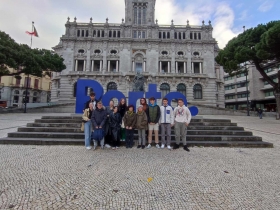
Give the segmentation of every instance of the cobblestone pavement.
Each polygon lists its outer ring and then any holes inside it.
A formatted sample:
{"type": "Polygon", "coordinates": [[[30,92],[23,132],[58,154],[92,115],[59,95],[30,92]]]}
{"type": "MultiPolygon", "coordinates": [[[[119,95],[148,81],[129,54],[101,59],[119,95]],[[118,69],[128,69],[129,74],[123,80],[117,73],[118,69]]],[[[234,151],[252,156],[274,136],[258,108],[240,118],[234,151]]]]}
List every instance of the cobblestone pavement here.
{"type": "MultiPolygon", "coordinates": [[[[243,148],[211,148],[195,147],[188,153],[181,148],[175,151],[171,151],[153,148],[149,150],[144,150],[135,148],[129,149],[122,147],[115,151],[108,149],[87,150],[82,146],[38,146],[0,145],[0,209],[212,209],[259,209],[280,210],[280,142],[280,122],[271,118],[260,120],[256,117],[206,116],[204,118],[220,118],[231,119],[248,130],[252,130],[255,135],[263,137],[263,140],[274,144],[274,148],[261,149],[243,148]]],[[[29,115],[19,114],[15,115],[0,115],[1,130],[0,135],[5,137],[5,128],[23,126],[28,122],[40,117],[40,115],[33,114],[29,115]],[[17,119],[16,124],[10,121],[17,119]]]]}

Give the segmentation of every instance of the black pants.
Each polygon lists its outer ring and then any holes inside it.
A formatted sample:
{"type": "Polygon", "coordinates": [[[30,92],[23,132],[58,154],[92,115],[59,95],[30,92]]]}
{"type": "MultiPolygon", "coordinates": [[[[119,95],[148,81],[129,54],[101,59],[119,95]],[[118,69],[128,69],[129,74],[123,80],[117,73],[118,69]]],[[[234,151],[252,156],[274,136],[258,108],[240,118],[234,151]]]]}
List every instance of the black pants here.
{"type": "Polygon", "coordinates": [[[134,139],[134,129],[126,129],[126,139],[125,143],[126,141],[126,146],[127,148],[131,148],[133,147],[134,139]]]}

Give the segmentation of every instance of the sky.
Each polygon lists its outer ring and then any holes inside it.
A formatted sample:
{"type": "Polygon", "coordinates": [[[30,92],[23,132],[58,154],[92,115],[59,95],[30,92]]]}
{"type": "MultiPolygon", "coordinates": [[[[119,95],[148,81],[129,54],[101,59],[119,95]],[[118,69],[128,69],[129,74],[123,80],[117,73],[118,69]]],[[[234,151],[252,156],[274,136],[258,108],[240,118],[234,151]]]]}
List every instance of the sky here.
{"type": "MultiPolygon", "coordinates": [[[[125,7],[124,0],[28,0],[0,0],[0,30],[10,35],[16,42],[30,45],[30,37],[24,31],[32,31],[32,22],[33,20],[40,38],[33,37],[32,48],[41,48],[50,49],[58,44],[61,36],[65,33],[65,25],[68,16],[72,22],[75,16],[78,22],[88,23],[92,17],[94,23],[104,23],[108,17],[110,23],[121,23],[121,19],[125,17],[125,7]]],[[[228,41],[239,34],[243,32],[243,25],[246,29],[255,27],[259,24],[266,23],[273,20],[280,20],[279,12],[280,4],[280,0],[179,0],[156,0],[156,19],[158,19],[158,24],[171,24],[171,20],[174,20],[174,24],[181,25],[185,25],[188,19],[191,25],[201,25],[203,20],[207,23],[211,20],[213,28],[213,36],[217,41],[220,48],[224,48],[228,41]]]]}

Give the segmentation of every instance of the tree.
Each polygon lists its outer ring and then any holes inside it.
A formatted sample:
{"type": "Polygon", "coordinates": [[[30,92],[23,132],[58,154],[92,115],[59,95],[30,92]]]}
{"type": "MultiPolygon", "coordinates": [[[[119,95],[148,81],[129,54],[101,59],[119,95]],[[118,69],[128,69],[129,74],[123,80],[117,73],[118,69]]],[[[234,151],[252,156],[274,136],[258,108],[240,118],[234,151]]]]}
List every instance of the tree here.
{"type": "Polygon", "coordinates": [[[258,72],[259,71],[265,81],[266,80],[273,88],[275,97],[278,110],[277,115],[277,119],[279,119],[280,115],[280,69],[278,72],[278,82],[274,82],[267,74],[264,70],[265,64],[269,62],[273,62],[276,63],[280,61],[280,21],[272,21],[266,24],[261,24],[254,28],[249,29],[240,34],[236,37],[229,41],[224,49],[220,50],[216,58],[216,62],[224,67],[225,72],[230,74],[244,68],[244,63],[254,64],[258,72]]]}
{"type": "Polygon", "coordinates": [[[49,50],[43,49],[32,49],[28,46],[24,44],[19,44],[14,41],[9,35],[4,32],[0,31],[0,76],[15,76],[19,77],[19,75],[23,73],[32,75],[40,77],[45,74],[50,75],[51,72],[60,72],[67,67],[63,64],[64,59],[60,57],[60,56],[49,50]],[[16,69],[18,72],[10,72],[8,68],[16,69]]]}

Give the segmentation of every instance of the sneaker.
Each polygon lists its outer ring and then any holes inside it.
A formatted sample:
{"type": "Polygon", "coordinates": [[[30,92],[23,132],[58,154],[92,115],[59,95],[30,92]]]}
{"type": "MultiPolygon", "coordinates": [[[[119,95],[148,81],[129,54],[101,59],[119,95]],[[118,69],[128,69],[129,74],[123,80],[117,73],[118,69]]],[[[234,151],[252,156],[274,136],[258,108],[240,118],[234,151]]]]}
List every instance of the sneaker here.
{"type": "Polygon", "coordinates": [[[116,148],[117,147],[112,147],[112,150],[115,150],[116,148]]]}
{"type": "Polygon", "coordinates": [[[93,147],[89,146],[85,148],[88,150],[93,149],[91,148],[93,147]]]}
{"type": "Polygon", "coordinates": [[[151,144],[148,144],[146,148],[149,149],[151,148],[151,144]]]}
{"type": "Polygon", "coordinates": [[[158,148],[160,148],[159,144],[156,144],[156,148],[160,149],[158,148]]]}
{"type": "Polygon", "coordinates": [[[120,147],[115,147],[117,149],[120,147]]]}
{"type": "Polygon", "coordinates": [[[137,147],[138,149],[141,148],[141,145],[138,145],[137,147]]]}
{"type": "Polygon", "coordinates": [[[142,149],[145,149],[145,145],[142,145],[142,149]]]}
{"type": "Polygon", "coordinates": [[[178,149],[179,148],[179,144],[175,144],[173,148],[174,149],[178,149]]]}
{"type": "Polygon", "coordinates": [[[163,143],[161,146],[161,149],[164,149],[165,145],[163,143]]]}
{"type": "Polygon", "coordinates": [[[107,148],[111,148],[112,147],[108,144],[105,144],[106,149],[107,148]]]}
{"type": "Polygon", "coordinates": [[[101,149],[104,149],[104,145],[103,146],[102,144],[101,149]]]}
{"type": "Polygon", "coordinates": [[[186,144],[184,147],[184,151],[185,149],[187,152],[191,152],[190,151],[187,146],[186,144]]]}
{"type": "Polygon", "coordinates": [[[96,146],[94,146],[93,149],[94,151],[96,148],[96,146]]]}
{"type": "Polygon", "coordinates": [[[169,145],[166,147],[170,150],[172,150],[172,147],[169,145]]]}

